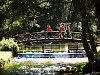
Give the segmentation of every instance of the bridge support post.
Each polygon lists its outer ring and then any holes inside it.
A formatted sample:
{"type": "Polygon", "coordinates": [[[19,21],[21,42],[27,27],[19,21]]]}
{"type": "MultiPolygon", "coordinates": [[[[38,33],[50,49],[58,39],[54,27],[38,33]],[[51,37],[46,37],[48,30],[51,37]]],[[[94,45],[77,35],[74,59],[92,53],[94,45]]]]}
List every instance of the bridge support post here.
{"type": "Polygon", "coordinates": [[[52,51],[52,43],[51,45],[51,53],[52,51]]]}
{"type": "Polygon", "coordinates": [[[42,43],[42,53],[44,53],[44,45],[42,43]]]}

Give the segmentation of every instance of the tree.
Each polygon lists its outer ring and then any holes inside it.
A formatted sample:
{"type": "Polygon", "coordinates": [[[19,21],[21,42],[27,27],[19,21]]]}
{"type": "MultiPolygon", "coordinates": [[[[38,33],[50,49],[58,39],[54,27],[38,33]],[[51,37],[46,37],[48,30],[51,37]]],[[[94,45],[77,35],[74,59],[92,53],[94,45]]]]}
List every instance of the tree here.
{"type": "Polygon", "coordinates": [[[100,32],[100,0],[92,0],[92,2],[93,2],[96,9],[96,15],[98,19],[99,24],[97,24],[97,27],[100,32]]]}
{"type": "Polygon", "coordinates": [[[95,60],[93,59],[95,59],[94,55],[98,53],[97,52],[94,39],[93,34],[91,31],[90,26],[92,26],[88,24],[90,23],[87,21],[89,21],[87,17],[87,11],[86,0],[82,0],[78,1],[77,0],[73,0],[73,2],[74,10],[78,10],[76,11],[80,12],[82,19],[82,40],[84,48],[86,52],[87,56],[89,60],[89,62],[93,67],[95,60]],[[90,41],[90,46],[87,40],[87,35],[90,41]]]}
{"type": "Polygon", "coordinates": [[[0,33],[1,31],[0,36],[0,41],[2,38],[2,36],[4,36],[3,26],[4,18],[5,20],[5,15],[4,15],[2,6],[4,5],[5,1],[6,0],[0,0],[0,33]]]}
{"type": "Polygon", "coordinates": [[[12,36],[10,35],[14,35],[19,33],[28,32],[31,30],[31,31],[35,31],[32,29],[34,29],[34,25],[35,27],[37,22],[39,26],[40,24],[41,29],[40,32],[43,28],[45,29],[47,24],[53,25],[52,26],[52,28],[55,28],[55,25],[60,22],[61,22],[62,12],[63,2],[65,0],[60,1],[62,0],[52,0],[54,1],[50,0],[12,0],[8,1],[10,0],[5,0],[5,4],[4,2],[2,8],[3,10],[2,11],[5,15],[6,17],[4,21],[3,20],[4,24],[2,25],[4,25],[3,29],[4,29],[8,38],[12,36]],[[20,31],[16,33],[16,28],[20,30],[17,31],[20,31]],[[14,34],[11,33],[13,32],[14,34]]]}

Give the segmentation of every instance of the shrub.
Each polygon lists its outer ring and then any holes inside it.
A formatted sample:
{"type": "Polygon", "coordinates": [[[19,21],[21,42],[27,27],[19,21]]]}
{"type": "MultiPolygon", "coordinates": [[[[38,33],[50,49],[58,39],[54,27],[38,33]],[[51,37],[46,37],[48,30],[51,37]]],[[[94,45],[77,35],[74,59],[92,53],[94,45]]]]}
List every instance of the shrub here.
{"type": "Polygon", "coordinates": [[[95,58],[99,60],[100,60],[100,51],[97,52],[99,53],[95,54],[95,58]]]}
{"type": "Polygon", "coordinates": [[[0,59],[0,68],[4,66],[5,65],[5,61],[2,59],[0,59]]]}
{"type": "Polygon", "coordinates": [[[83,70],[84,66],[88,63],[83,62],[85,63],[79,63],[75,64],[76,70],[75,68],[76,72],[83,72],[83,70]]]}
{"type": "Polygon", "coordinates": [[[12,51],[13,53],[14,56],[19,49],[18,45],[16,42],[15,43],[13,38],[6,39],[4,37],[0,43],[0,50],[3,51],[12,51]]]}

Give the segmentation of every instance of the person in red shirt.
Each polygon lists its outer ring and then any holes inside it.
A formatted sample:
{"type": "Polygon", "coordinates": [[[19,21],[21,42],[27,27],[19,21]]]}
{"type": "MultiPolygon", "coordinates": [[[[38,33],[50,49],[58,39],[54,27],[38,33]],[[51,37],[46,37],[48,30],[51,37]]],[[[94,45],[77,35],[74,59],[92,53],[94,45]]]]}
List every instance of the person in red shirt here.
{"type": "Polygon", "coordinates": [[[48,30],[47,35],[47,37],[50,38],[51,37],[51,33],[52,29],[50,25],[47,26],[47,32],[48,30]]]}

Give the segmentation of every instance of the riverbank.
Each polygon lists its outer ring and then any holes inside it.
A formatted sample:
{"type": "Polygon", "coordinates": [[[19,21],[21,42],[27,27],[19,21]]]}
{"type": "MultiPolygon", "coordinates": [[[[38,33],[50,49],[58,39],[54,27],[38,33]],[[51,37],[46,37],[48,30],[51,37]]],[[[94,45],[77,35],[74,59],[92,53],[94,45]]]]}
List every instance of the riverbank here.
{"type": "MultiPolygon", "coordinates": [[[[59,73],[74,73],[82,70],[78,68],[80,67],[77,66],[77,64],[72,64],[58,63],[49,62],[41,63],[28,62],[30,61],[26,62],[22,62],[20,63],[12,62],[9,64],[3,67],[1,71],[3,71],[1,72],[0,73],[4,72],[3,73],[3,75],[27,75],[28,72],[28,75],[33,75],[35,73],[45,74],[49,74],[52,73],[50,74],[59,73]]],[[[82,63],[82,66],[86,64],[87,63],[82,63]]]]}

